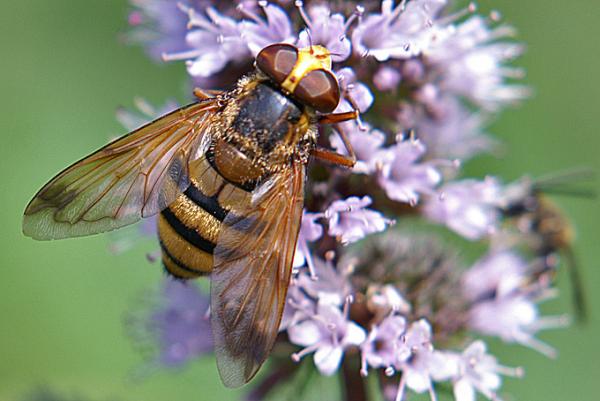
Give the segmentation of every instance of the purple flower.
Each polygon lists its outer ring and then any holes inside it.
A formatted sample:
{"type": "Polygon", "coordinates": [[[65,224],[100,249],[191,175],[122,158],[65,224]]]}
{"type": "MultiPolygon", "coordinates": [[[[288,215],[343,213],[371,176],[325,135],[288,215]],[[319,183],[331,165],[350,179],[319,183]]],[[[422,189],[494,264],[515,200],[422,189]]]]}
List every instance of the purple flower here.
{"type": "Polygon", "coordinates": [[[497,144],[494,140],[481,133],[486,119],[483,115],[470,111],[455,98],[450,96],[435,100],[435,114],[420,117],[412,124],[419,138],[427,146],[427,155],[433,158],[456,159],[466,160],[479,153],[491,150],[497,144]]]}
{"type": "MultiPolygon", "coordinates": [[[[352,123],[345,126],[344,131],[350,142],[356,155],[357,160],[353,170],[354,173],[363,174],[371,174],[375,172],[385,156],[385,152],[382,151],[382,147],[385,141],[386,136],[384,132],[374,129],[367,125],[362,130],[356,123],[352,123]]],[[[331,146],[339,153],[343,154],[347,154],[346,149],[339,135],[332,135],[330,139],[331,146]]]]}
{"type": "Polygon", "coordinates": [[[143,343],[150,341],[152,346],[158,352],[152,362],[168,367],[179,367],[194,359],[212,352],[213,348],[212,335],[208,316],[209,300],[194,284],[167,279],[163,283],[156,304],[148,313],[143,316],[132,315],[130,327],[133,331],[134,339],[143,343]]]}
{"type": "Polygon", "coordinates": [[[198,12],[193,8],[186,8],[189,19],[188,27],[193,29],[186,35],[186,41],[190,49],[182,52],[168,53],[163,56],[164,61],[193,59],[186,62],[188,73],[192,76],[206,78],[223,69],[228,62],[239,62],[250,57],[248,47],[242,38],[237,20],[219,13],[215,8],[209,7],[202,12],[198,12]]]}
{"type": "Polygon", "coordinates": [[[165,55],[164,60],[174,60],[191,59],[187,64],[189,74],[195,77],[208,77],[223,69],[229,62],[238,63],[251,60],[251,57],[268,44],[292,40],[290,22],[286,14],[275,5],[265,5],[263,9],[267,17],[266,21],[253,14],[248,10],[241,8],[253,19],[240,21],[222,14],[214,8],[208,7],[200,13],[193,8],[186,9],[189,19],[188,26],[193,29],[186,35],[186,40],[191,49],[177,53],[172,53],[165,55]]]}
{"type": "Polygon", "coordinates": [[[411,305],[393,284],[376,284],[374,283],[369,285],[366,293],[367,297],[367,307],[369,311],[375,315],[374,320],[379,321],[392,313],[399,313],[407,315],[411,312],[411,305]]]}
{"type": "Polygon", "coordinates": [[[369,368],[388,368],[394,366],[398,356],[397,351],[401,346],[402,336],[405,334],[407,326],[405,317],[397,315],[390,315],[384,319],[381,323],[372,327],[365,341],[361,346],[361,374],[366,376],[369,368]]]}
{"type": "Polygon", "coordinates": [[[418,140],[403,140],[387,150],[387,155],[379,172],[378,179],[379,184],[383,188],[390,199],[401,202],[406,202],[415,206],[419,199],[419,194],[424,193],[431,193],[434,187],[438,185],[441,180],[441,176],[431,163],[426,162],[422,163],[418,163],[419,159],[425,154],[426,150],[425,146],[418,140]]]}
{"type": "Polygon", "coordinates": [[[429,43],[433,34],[432,20],[442,7],[446,4],[446,0],[416,0],[408,2],[401,2],[395,6],[393,0],[382,0],[381,13],[370,14],[363,19],[353,31],[352,40],[356,52],[360,55],[372,55],[379,61],[385,61],[391,58],[404,59],[419,55],[429,43]]]}
{"type": "MultiPolygon", "coordinates": [[[[132,0],[135,9],[130,15],[131,37],[143,43],[155,58],[161,48],[165,60],[187,60],[188,74],[203,87],[225,88],[251,69],[253,58],[265,45],[284,41],[302,47],[320,43],[330,50],[341,92],[336,112],[360,111],[361,119],[332,126],[346,135],[358,158],[352,175],[321,163],[308,164],[305,204],[280,331],[274,353],[285,356],[290,344],[304,347],[291,357],[296,361],[313,352],[315,366],[324,376],[336,373],[348,348],[360,348],[362,376],[376,369],[385,398],[401,401],[408,390],[436,397],[434,386],[437,381],[452,385],[457,401],[474,401],[477,392],[494,400],[501,383],[500,375],[521,375],[521,370],[500,366],[479,339],[461,351],[451,348],[474,335],[490,335],[553,355],[555,350],[535,337],[539,330],[566,324],[564,316],[540,317],[538,303],[554,294],[550,281],[536,277],[536,253],[520,247],[522,237],[533,229],[506,215],[515,200],[534,196],[531,180],[502,188],[496,178],[455,180],[461,163],[479,153],[491,150],[496,143],[484,131],[497,112],[527,95],[528,89],[510,81],[523,73],[509,64],[524,51],[521,44],[509,41],[514,29],[496,23],[496,13],[488,19],[475,14],[474,4],[451,14],[448,0],[385,0],[375,3],[311,1],[305,9],[302,1],[283,0],[276,3],[248,0],[220,3],[209,0],[185,0],[176,6],[164,0],[132,0]],[[490,248],[472,267],[466,270],[451,243],[443,248],[433,234],[391,231],[350,247],[344,246],[384,230],[394,222],[374,208],[381,205],[396,216],[439,222],[471,241],[480,240],[490,248]],[[411,208],[381,199],[383,191],[391,201],[423,206],[411,208]],[[390,376],[401,374],[398,386],[390,376]]],[[[159,352],[155,362],[176,367],[211,350],[206,311],[209,302],[192,286],[168,282],[157,308],[137,326],[150,335],[159,352]]],[[[294,363],[277,358],[261,387],[274,387],[297,372],[294,363]]],[[[119,117],[129,130],[168,110],[137,101],[143,117],[120,111],[119,117]]],[[[349,391],[363,379],[357,373],[348,375],[345,367],[342,382],[349,391]]],[[[332,148],[343,155],[347,152],[339,134],[328,137],[332,148]]],[[[144,232],[156,231],[155,221],[148,220],[144,232]]],[[[322,134],[317,145],[325,146],[327,138],[322,134]]]]}
{"type": "Polygon", "coordinates": [[[390,67],[384,64],[380,66],[376,72],[373,77],[373,83],[378,90],[383,91],[391,91],[397,88],[401,81],[402,77],[400,73],[397,68],[390,67]]]}
{"type": "Polygon", "coordinates": [[[465,294],[467,298],[473,301],[482,300],[487,298],[494,297],[498,294],[509,294],[518,289],[526,282],[527,262],[514,252],[508,251],[490,253],[480,260],[463,275],[463,285],[465,294]]]}
{"type": "Polygon", "coordinates": [[[240,7],[250,19],[240,22],[240,31],[243,38],[246,42],[252,56],[256,56],[264,47],[274,43],[288,42],[290,43],[294,42],[295,38],[291,22],[284,10],[276,5],[258,2],[261,6],[266,17],[266,21],[246,8],[240,7]]]}
{"type": "Polygon", "coordinates": [[[349,244],[357,241],[369,234],[384,231],[387,226],[391,224],[391,221],[383,217],[381,213],[367,208],[372,202],[370,197],[366,196],[362,198],[354,197],[350,197],[344,200],[334,201],[325,211],[324,216],[328,219],[329,229],[328,234],[335,237],[343,244],[349,244]]]}
{"type": "Polygon", "coordinates": [[[185,38],[187,33],[187,16],[180,6],[204,8],[212,4],[211,0],[183,0],[179,2],[168,0],[129,0],[134,9],[128,14],[128,22],[132,29],[127,36],[130,41],[143,44],[148,54],[155,60],[161,60],[162,55],[166,53],[177,53],[188,49],[185,38]]]}
{"type": "Polygon", "coordinates": [[[469,325],[474,330],[487,335],[497,336],[507,342],[516,342],[530,347],[552,358],[556,353],[553,348],[535,338],[535,334],[539,329],[561,327],[569,323],[565,316],[540,317],[535,300],[541,296],[549,296],[548,290],[538,294],[527,286],[528,280],[527,274],[528,265],[521,257],[511,252],[505,251],[490,254],[478,262],[466,272],[463,282],[466,294],[473,302],[469,315],[469,325]]]}
{"type": "Polygon", "coordinates": [[[433,381],[445,381],[452,377],[454,370],[454,365],[452,360],[442,353],[434,350],[431,340],[431,326],[426,320],[422,319],[411,324],[403,338],[402,346],[396,351],[397,355],[397,360],[394,366],[396,370],[402,370],[402,375],[397,393],[396,400],[402,400],[406,387],[418,393],[429,392],[432,401],[437,399],[433,385],[433,381]]]}
{"type": "Polygon", "coordinates": [[[304,211],[302,218],[301,226],[297,242],[293,265],[296,268],[302,267],[306,263],[312,276],[316,277],[314,264],[311,255],[310,250],[308,246],[308,242],[313,242],[321,238],[323,231],[323,227],[315,221],[316,219],[321,218],[323,214],[311,213],[304,211]]]}
{"type": "Polygon", "coordinates": [[[341,306],[352,296],[353,291],[349,279],[352,270],[352,266],[340,266],[334,267],[331,261],[314,258],[315,267],[314,276],[310,276],[302,273],[298,275],[295,285],[302,290],[302,294],[309,297],[315,301],[325,301],[334,305],[341,306]]]}
{"type": "Polygon", "coordinates": [[[281,322],[279,328],[279,332],[285,331],[290,327],[297,324],[297,323],[305,320],[315,313],[316,305],[315,300],[307,296],[303,291],[302,286],[298,285],[298,281],[292,278],[287,295],[281,322]]]}
{"type": "Polygon", "coordinates": [[[427,217],[434,221],[445,225],[466,238],[474,240],[490,234],[495,230],[499,215],[497,208],[497,203],[500,191],[500,186],[494,178],[489,177],[482,181],[471,179],[450,183],[440,188],[438,197],[433,196],[428,198],[424,206],[424,212],[427,217]]]}
{"type": "Polygon", "coordinates": [[[342,94],[339,105],[334,112],[338,113],[350,111],[357,109],[362,113],[366,112],[370,108],[373,103],[374,99],[373,95],[367,86],[361,82],[357,81],[355,73],[351,68],[345,67],[336,72],[342,94]]]}
{"type": "Polygon", "coordinates": [[[326,302],[319,302],[316,314],[309,319],[288,328],[290,342],[306,347],[299,352],[292,355],[293,359],[298,361],[307,354],[314,352],[314,361],[317,368],[323,375],[333,375],[339,368],[345,349],[352,346],[358,346],[365,340],[366,336],[364,329],[348,319],[347,311],[343,314],[339,307],[326,302]]]}
{"type": "Polygon", "coordinates": [[[334,267],[331,261],[314,258],[314,264],[313,271],[301,270],[297,277],[293,278],[288,291],[284,313],[280,327],[280,331],[285,330],[291,326],[310,317],[316,313],[317,302],[322,302],[334,305],[340,307],[353,297],[353,290],[349,278],[353,268],[351,265],[334,267]]]}
{"type": "Polygon", "coordinates": [[[496,391],[500,388],[501,382],[500,374],[521,377],[523,373],[521,368],[510,368],[499,365],[495,357],[487,353],[486,345],[480,339],[470,344],[457,359],[458,367],[458,371],[456,376],[453,381],[454,396],[456,401],[476,401],[476,391],[482,394],[490,400],[499,400],[496,391]]]}
{"type": "Polygon", "coordinates": [[[310,6],[308,10],[308,16],[304,11],[302,7],[302,2],[297,2],[300,6],[300,11],[306,24],[307,28],[300,32],[297,45],[300,47],[307,47],[313,44],[320,44],[326,47],[332,53],[332,62],[341,62],[347,59],[350,54],[351,45],[350,41],[346,36],[346,31],[348,24],[345,20],[344,16],[340,14],[332,14],[329,6],[325,3],[318,3],[310,6]]]}
{"type": "Polygon", "coordinates": [[[495,110],[505,103],[510,103],[524,98],[529,95],[529,90],[525,87],[517,85],[506,85],[504,81],[508,78],[522,77],[522,71],[502,65],[522,54],[523,46],[513,43],[495,41],[513,35],[513,29],[508,26],[503,26],[490,30],[484,18],[480,16],[473,16],[457,26],[452,25],[446,28],[445,32],[437,34],[424,53],[427,61],[434,64],[441,72],[441,78],[440,87],[449,92],[466,97],[480,106],[490,110],[495,110]]]}
{"type": "Polygon", "coordinates": [[[499,294],[493,299],[475,304],[470,311],[469,324],[470,328],[483,334],[500,337],[505,342],[518,343],[531,348],[549,357],[556,357],[556,351],[550,346],[535,337],[536,332],[542,329],[564,327],[569,324],[569,319],[564,316],[554,316],[540,317],[538,309],[534,301],[527,295],[518,291],[507,294],[499,294]]]}

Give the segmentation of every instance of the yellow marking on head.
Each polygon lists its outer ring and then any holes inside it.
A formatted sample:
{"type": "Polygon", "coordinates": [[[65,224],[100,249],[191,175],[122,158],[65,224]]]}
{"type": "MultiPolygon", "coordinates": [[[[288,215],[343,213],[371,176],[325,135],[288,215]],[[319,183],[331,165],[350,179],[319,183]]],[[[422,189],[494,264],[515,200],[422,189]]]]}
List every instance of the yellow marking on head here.
{"type": "Polygon", "coordinates": [[[295,66],[281,85],[282,88],[292,94],[301,80],[303,78],[312,71],[320,69],[331,70],[332,64],[330,53],[325,47],[318,45],[313,45],[298,50],[298,57],[295,66]]]}

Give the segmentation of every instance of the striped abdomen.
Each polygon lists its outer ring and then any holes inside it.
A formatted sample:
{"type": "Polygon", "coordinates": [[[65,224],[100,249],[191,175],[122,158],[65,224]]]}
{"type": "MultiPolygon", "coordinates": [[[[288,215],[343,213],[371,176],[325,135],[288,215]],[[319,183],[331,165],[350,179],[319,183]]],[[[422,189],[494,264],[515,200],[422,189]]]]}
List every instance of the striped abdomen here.
{"type": "Polygon", "coordinates": [[[188,279],[210,273],[213,266],[213,253],[218,237],[221,225],[227,214],[232,207],[239,206],[249,201],[252,185],[240,185],[226,179],[220,171],[211,154],[195,163],[194,170],[190,172],[192,183],[184,193],[179,196],[175,202],[161,212],[158,222],[159,238],[162,254],[162,260],[167,272],[177,278],[188,279]]]}
{"type": "MultiPolygon", "coordinates": [[[[230,142],[216,138],[205,156],[190,166],[191,186],[160,214],[158,227],[164,265],[169,273],[178,278],[187,279],[210,273],[213,267],[213,254],[223,221],[231,209],[242,212],[251,199],[251,193],[264,174],[264,166],[270,155],[281,153],[282,144],[288,144],[291,152],[296,151],[296,143],[307,131],[307,126],[299,122],[308,120],[305,111],[279,91],[264,83],[250,84],[254,87],[235,103],[239,106],[227,133],[230,142]],[[263,163],[257,163],[256,159],[262,157],[263,163]],[[241,146],[251,146],[243,151],[241,146]]],[[[284,160],[287,153],[282,152],[284,160]]]]}

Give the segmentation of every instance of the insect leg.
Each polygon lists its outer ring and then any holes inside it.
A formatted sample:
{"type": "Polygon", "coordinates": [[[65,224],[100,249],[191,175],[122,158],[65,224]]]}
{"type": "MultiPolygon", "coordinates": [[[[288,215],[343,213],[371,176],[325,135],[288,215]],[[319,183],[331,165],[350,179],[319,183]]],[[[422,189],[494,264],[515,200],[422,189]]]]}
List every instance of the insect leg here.
{"type": "Polygon", "coordinates": [[[193,93],[199,100],[204,100],[211,99],[215,97],[221,93],[221,91],[215,90],[204,89],[198,88],[194,88],[193,93]]]}
{"type": "Polygon", "coordinates": [[[339,154],[330,150],[321,147],[317,147],[311,151],[311,155],[316,158],[323,161],[334,164],[343,166],[349,168],[353,167],[355,163],[355,158],[347,157],[349,156],[339,154]]]}
{"type": "Polygon", "coordinates": [[[342,122],[353,120],[357,120],[359,117],[359,113],[357,109],[352,111],[339,113],[333,113],[320,116],[318,122],[322,124],[336,124],[342,122]]]}
{"type": "Polygon", "coordinates": [[[311,153],[315,158],[334,164],[340,165],[346,167],[351,168],[355,165],[356,161],[356,156],[352,146],[349,139],[341,126],[337,126],[336,129],[349,155],[343,155],[335,152],[331,150],[320,147],[314,148],[311,153]]]}
{"type": "Polygon", "coordinates": [[[345,133],[343,127],[338,124],[340,123],[352,120],[356,120],[360,129],[363,129],[358,108],[353,101],[349,100],[353,108],[353,111],[326,114],[319,117],[319,123],[324,124],[337,124],[336,129],[347,151],[348,155],[343,155],[321,147],[317,147],[310,152],[315,158],[334,164],[350,168],[354,166],[356,162],[356,156],[349,139],[345,133]]]}

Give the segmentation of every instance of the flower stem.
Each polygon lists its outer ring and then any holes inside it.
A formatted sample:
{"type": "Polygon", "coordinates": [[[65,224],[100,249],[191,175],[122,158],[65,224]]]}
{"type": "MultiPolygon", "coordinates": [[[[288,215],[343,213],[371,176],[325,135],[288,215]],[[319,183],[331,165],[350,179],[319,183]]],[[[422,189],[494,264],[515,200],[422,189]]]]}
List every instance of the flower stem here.
{"type": "Polygon", "coordinates": [[[341,382],[343,400],[348,401],[368,401],[368,397],[365,380],[360,373],[360,360],[357,355],[346,354],[342,366],[342,373],[341,382]]]}

